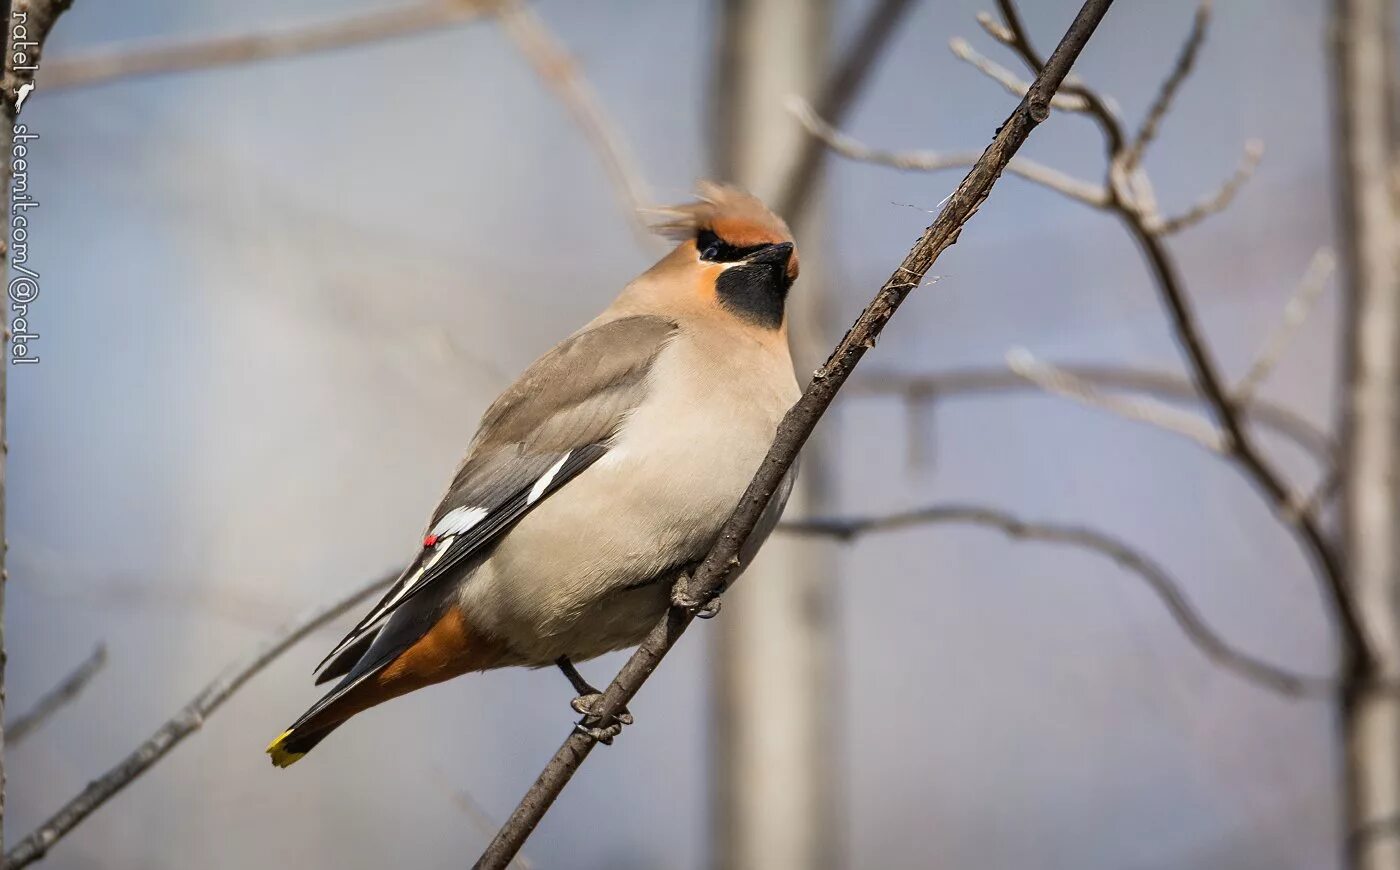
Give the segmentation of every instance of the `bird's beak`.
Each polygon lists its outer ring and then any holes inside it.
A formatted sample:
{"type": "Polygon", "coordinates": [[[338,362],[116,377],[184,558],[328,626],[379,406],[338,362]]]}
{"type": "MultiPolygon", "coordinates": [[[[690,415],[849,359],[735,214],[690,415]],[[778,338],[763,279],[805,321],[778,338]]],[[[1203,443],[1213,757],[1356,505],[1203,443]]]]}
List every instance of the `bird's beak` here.
{"type": "Polygon", "coordinates": [[[771,265],[781,269],[785,269],[794,249],[794,245],[788,242],[767,245],[745,258],[742,262],[748,264],[771,265]]]}

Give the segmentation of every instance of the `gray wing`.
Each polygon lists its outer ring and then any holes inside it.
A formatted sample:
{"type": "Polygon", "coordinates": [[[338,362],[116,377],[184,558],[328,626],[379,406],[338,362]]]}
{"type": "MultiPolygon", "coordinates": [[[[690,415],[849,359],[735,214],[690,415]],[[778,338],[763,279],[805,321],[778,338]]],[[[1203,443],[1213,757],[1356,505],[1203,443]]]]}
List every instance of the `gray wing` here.
{"type": "Polygon", "coordinates": [[[623,420],[643,399],[650,367],[677,326],[673,321],[656,316],[634,316],[607,322],[573,335],[529,367],[485,412],[477,433],[444,498],[432,516],[420,552],[388,592],[316,668],[341,655],[322,675],[323,680],[345,672],[368,646],[369,638],[392,613],[439,578],[461,574],[456,569],[483,553],[519,519],[606,453],[609,442],[623,420]]]}

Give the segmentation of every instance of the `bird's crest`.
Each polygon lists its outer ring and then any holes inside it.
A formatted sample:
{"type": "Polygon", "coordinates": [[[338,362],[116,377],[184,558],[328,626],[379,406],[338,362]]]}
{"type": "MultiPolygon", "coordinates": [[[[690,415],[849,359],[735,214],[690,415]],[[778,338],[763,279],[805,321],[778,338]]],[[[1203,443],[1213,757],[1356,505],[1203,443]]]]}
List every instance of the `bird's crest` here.
{"type": "Polygon", "coordinates": [[[657,209],[653,213],[656,218],[652,228],[661,235],[681,241],[692,239],[703,230],[711,231],[736,248],[794,241],[787,224],[758,198],[738,187],[702,180],[697,189],[699,200],[692,203],[657,209]]]}

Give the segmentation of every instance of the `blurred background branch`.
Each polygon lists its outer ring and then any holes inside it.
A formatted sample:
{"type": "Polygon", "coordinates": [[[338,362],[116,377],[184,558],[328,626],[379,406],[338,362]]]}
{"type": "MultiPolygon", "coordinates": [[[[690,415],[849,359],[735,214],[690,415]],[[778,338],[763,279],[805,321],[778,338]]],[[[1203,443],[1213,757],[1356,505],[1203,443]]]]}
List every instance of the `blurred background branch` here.
{"type": "Polygon", "coordinates": [[[501,0],[428,0],[392,8],[331,18],[321,21],[216,37],[156,41],[99,49],[79,56],[55,59],[44,66],[41,81],[46,92],[90,86],[126,79],[197,71],[338,50],[436,31],[443,28],[473,22],[496,7],[501,0]]]}
{"type": "Polygon", "coordinates": [[[660,244],[644,218],[644,211],[657,205],[627,143],[612,120],[607,117],[595,92],[561,42],[547,27],[539,16],[522,0],[504,0],[497,13],[504,31],[544,84],[568,111],[579,131],[601,160],[627,217],[642,244],[654,252],[660,244]]]}
{"type": "Polygon", "coordinates": [[[999,530],[1011,539],[1068,545],[1105,556],[1143,580],[1162,602],[1189,641],[1211,661],[1257,685],[1287,696],[1329,695],[1336,690],[1336,679],[1298,674],[1240,651],[1209,626],[1187,597],[1181,585],[1161,565],[1116,537],[1087,527],[1025,520],[1010,512],[982,505],[940,504],[880,516],[786,520],[778,528],[785,533],[804,536],[831,537],[846,543],[873,533],[944,524],[970,525],[999,530]]]}
{"type": "MultiPolygon", "coordinates": [[[[1158,408],[1147,415],[1157,423],[1172,419],[1172,427],[1222,454],[1254,484],[1296,536],[1326,586],[1347,656],[1366,657],[1366,650],[1356,609],[1345,587],[1340,557],[1313,514],[1295,509],[1300,499],[1255,442],[1247,427],[1247,409],[1230,392],[1207,343],[1177,263],[1165,245],[1163,237],[1223,209],[1250,173],[1259,152],[1258,145],[1247,146],[1245,165],[1223,188],[1179,217],[1166,219],[1159,214],[1151,183],[1141,163],[1177,92],[1191,69],[1208,24],[1211,2],[1203,0],[1177,61],[1136,133],[1130,136],[1106,97],[1081,82],[1068,83],[1065,91],[1085,98],[1086,112],[1102,133],[1108,153],[1102,207],[1115,215],[1141,250],[1187,363],[1192,383],[1220,429],[1218,434],[1188,421],[1173,409],[1158,408]]],[[[984,30],[1013,50],[1033,72],[1042,68],[1013,0],[997,0],[1002,20],[982,19],[984,30]]],[[[1142,417],[1143,404],[1101,397],[1095,402],[1122,410],[1131,406],[1134,416],[1142,417]]],[[[1034,369],[1044,383],[1068,384],[1067,376],[1052,379],[1043,367],[1034,369]]],[[[1087,384],[1074,391],[1081,398],[1091,393],[1087,384]]],[[[1068,193],[1073,200],[1090,201],[1095,197],[1068,193]]],[[[1049,186],[1064,193],[1064,183],[1049,186]]],[[[1271,364],[1258,365],[1266,374],[1271,364]]]]}
{"type": "Polygon", "coordinates": [[[92,781],[77,795],[5,853],[3,865],[8,870],[17,870],[43,858],[54,844],[68,834],[94,812],[153,766],[191,734],[200,729],[207,717],[215,712],[248,681],[315,629],[340,616],[390,584],[399,575],[396,571],[359,586],[350,593],[328,604],[316,607],[289,622],[249,656],[210,683],[192,700],[114,767],[92,781]]]}
{"type": "MultiPolygon", "coordinates": [[[[898,397],[911,404],[936,402],[948,398],[984,396],[1041,389],[1040,385],[1008,366],[1004,367],[972,367],[926,374],[909,374],[891,371],[874,372],[857,379],[846,389],[847,397],[898,397]]],[[[1183,376],[1172,373],[1107,364],[1057,364],[1058,370],[1100,392],[1117,391],[1142,394],[1166,401],[1197,404],[1202,400],[1193,384],[1183,376]]],[[[1245,411],[1250,422],[1271,429],[1291,441],[1325,467],[1336,462],[1336,448],[1329,434],[1285,406],[1260,398],[1252,398],[1245,411]]]]}
{"type": "Polygon", "coordinates": [[[105,644],[99,644],[89,656],[52,689],[46,693],[28,710],[6,723],[5,731],[6,745],[13,748],[39,727],[58,710],[77,699],[90,682],[101,670],[107,662],[107,652],[105,644]]]}

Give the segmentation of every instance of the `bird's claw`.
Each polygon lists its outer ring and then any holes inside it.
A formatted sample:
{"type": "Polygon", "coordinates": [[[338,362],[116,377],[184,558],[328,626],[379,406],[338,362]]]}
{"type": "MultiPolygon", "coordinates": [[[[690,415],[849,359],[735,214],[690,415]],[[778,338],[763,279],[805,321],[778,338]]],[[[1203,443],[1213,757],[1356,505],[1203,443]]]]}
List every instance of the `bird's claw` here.
{"type": "Polygon", "coordinates": [[[595,741],[604,745],[612,745],[614,738],[620,734],[623,725],[615,723],[605,728],[593,727],[586,724],[587,720],[576,723],[574,727],[576,732],[586,735],[595,741]]]}
{"type": "Polygon", "coordinates": [[[578,733],[584,734],[605,745],[611,745],[614,738],[620,734],[623,727],[634,724],[634,717],[624,708],[611,716],[605,725],[602,710],[604,695],[598,692],[578,696],[571,701],[571,707],[584,717],[574,727],[578,733]]]}

